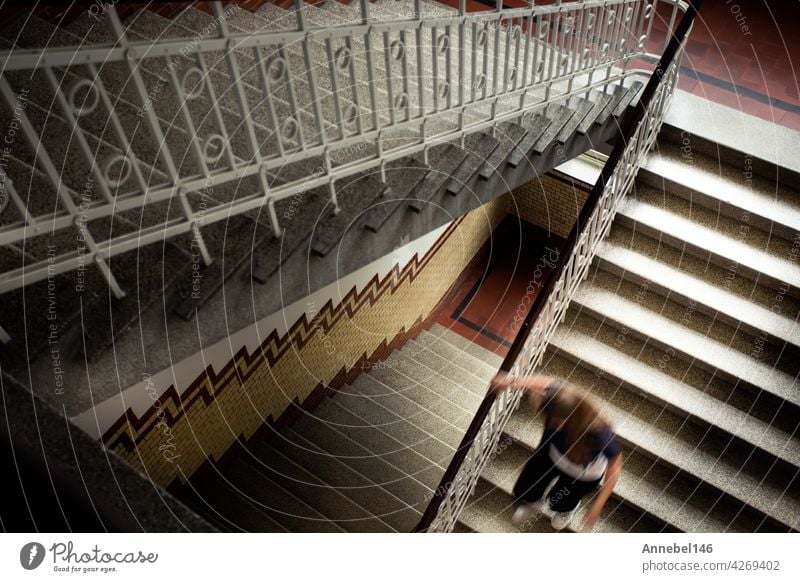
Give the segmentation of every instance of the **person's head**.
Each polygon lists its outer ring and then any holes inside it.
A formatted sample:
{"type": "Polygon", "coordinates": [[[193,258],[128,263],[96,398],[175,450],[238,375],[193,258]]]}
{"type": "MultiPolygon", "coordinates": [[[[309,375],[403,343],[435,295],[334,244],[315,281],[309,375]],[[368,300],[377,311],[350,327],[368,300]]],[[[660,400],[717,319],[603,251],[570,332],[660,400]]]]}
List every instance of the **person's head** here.
{"type": "Polygon", "coordinates": [[[591,461],[592,454],[599,435],[610,426],[601,416],[599,410],[587,394],[570,383],[562,383],[542,405],[542,409],[546,416],[546,422],[550,425],[564,431],[568,448],[567,457],[574,462],[584,464],[591,461]]]}

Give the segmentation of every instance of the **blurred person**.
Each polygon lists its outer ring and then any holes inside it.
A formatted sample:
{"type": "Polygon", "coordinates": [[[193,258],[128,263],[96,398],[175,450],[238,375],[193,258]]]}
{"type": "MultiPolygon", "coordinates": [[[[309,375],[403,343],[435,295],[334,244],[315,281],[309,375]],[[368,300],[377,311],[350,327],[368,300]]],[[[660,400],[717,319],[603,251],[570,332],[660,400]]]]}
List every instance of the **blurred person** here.
{"type": "Polygon", "coordinates": [[[523,390],[534,408],[544,413],[544,430],[541,441],[521,472],[514,489],[517,508],[512,519],[516,524],[524,523],[536,512],[546,513],[547,508],[554,513],[550,523],[555,530],[563,530],[571,523],[584,497],[600,489],[584,520],[583,531],[590,531],[595,524],[618,479],[622,463],[622,455],[614,431],[588,396],[568,381],[548,376],[538,376],[514,378],[501,371],[492,381],[491,389],[498,392],[511,388],[523,390]]]}

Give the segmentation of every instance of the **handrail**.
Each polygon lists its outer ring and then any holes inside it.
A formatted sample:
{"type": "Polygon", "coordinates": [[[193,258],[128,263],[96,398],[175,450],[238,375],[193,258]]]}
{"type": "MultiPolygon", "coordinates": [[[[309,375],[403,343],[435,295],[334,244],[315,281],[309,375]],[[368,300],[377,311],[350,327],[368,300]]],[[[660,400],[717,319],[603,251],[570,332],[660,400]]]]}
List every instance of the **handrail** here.
{"type": "MultiPolygon", "coordinates": [[[[341,179],[372,170],[385,179],[387,163],[412,155],[427,157],[431,149],[446,141],[461,142],[471,133],[497,129],[499,124],[629,76],[628,61],[645,54],[656,10],[641,0],[574,0],[542,5],[469,13],[463,0],[455,13],[427,17],[416,0],[412,18],[374,19],[368,0],[360,0],[351,19],[337,25],[311,18],[311,8],[296,0],[290,26],[279,30],[236,31],[228,25],[225,2],[210,2],[217,25],[212,34],[143,41],[129,35],[116,8],[142,3],[124,0],[109,3],[81,0],[81,5],[97,6],[115,41],[104,43],[0,50],[0,105],[18,117],[18,140],[37,152],[36,167],[59,200],[44,216],[26,205],[27,193],[16,191],[13,175],[0,174],[7,202],[5,211],[20,215],[0,228],[0,244],[13,244],[44,233],[67,231],[85,244],[58,248],[55,255],[0,274],[0,293],[95,263],[117,298],[124,296],[108,263],[114,256],[182,235],[189,235],[206,265],[213,261],[202,238],[204,227],[261,208],[276,237],[283,231],[275,203],[313,189],[325,190],[334,209],[340,208],[337,189],[341,179]],[[28,118],[24,105],[29,97],[16,84],[37,74],[43,79],[43,90],[53,94],[51,116],[72,133],[69,158],[89,170],[91,183],[62,170],[49,151],[48,140],[28,118]],[[180,216],[95,242],[88,224],[112,215],[176,200],[180,216]],[[219,204],[199,210],[188,201],[194,192],[220,191],[219,204]],[[103,73],[123,69],[130,81],[122,92],[103,73]],[[130,132],[132,111],[145,131],[130,132]],[[240,182],[246,181],[247,192],[238,192],[240,182]]],[[[683,0],[659,0],[675,13],[683,0]]]]}
{"type": "MultiPolygon", "coordinates": [[[[702,0],[689,0],[685,12],[647,84],[625,127],[620,129],[617,141],[562,248],[554,270],[538,294],[500,367],[500,371],[509,372],[516,363],[531,333],[533,322],[539,318],[555,289],[557,282],[561,281],[579,240],[587,234],[590,218],[598,208],[602,198],[614,181],[614,174],[626,155],[629,145],[641,147],[641,141],[636,145],[636,134],[656,97],[656,93],[671,70],[674,74],[679,63],[675,62],[698,11],[702,0]]],[[[479,407],[418,524],[413,531],[418,532],[429,531],[458,477],[459,473],[498,397],[496,392],[488,391],[479,407]]],[[[638,153],[643,157],[649,147],[638,153]]],[[[494,442],[484,446],[494,448],[494,442]]],[[[519,402],[518,396],[511,406],[519,402]]]]}

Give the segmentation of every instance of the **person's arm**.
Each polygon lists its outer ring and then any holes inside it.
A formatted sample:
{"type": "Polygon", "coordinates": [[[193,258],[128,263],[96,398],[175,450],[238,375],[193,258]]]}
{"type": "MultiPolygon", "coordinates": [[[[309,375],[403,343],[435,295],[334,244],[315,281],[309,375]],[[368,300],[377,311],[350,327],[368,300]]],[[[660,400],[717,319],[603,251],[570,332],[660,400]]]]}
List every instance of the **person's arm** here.
{"type": "Polygon", "coordinates": [[[609,463],[607,468],[605,481],[599,492],[595,501],[585,518],[583,530],[587,532],[592,530],[599,517],[601,511],[610,496],[619,477],[622,464],[622,453],[618,453],[609,463]]]}
{"type": "Polygon", "coordinates": [[[525,377],[512,377],[505,372],[498,372],[491,382],[490,390],[500,392],[513,387],[514,388],[541,395],[545,390],[557,378],[541,375],[525,377]]]}

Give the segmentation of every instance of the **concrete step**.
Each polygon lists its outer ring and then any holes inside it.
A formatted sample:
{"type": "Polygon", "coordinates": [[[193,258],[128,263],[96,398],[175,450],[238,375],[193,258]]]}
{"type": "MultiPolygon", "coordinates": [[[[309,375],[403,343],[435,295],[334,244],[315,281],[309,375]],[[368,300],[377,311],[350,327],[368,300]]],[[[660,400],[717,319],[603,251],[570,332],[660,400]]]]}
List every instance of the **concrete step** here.
{"type": "Polygon", "coordinates": [[[487,181],[497,174],[498,170],[505,166],[508,158],[514,151],[518,149],[518,146],[527,133],[525,128],[513,122],[505,121],[498,124],[496,130],[492,136],[498,140],[498,144],[492,151],[481,167],[478,173],[480,179],[487,181]]]}
{"type": "MultiPolygon", "coordinates": [[[[407,444],[399,440],[388,431],[387,427],[371,425],[354,411],[347,410],[331,399],[320,405],[315,411],[325,423],[370,451],[375,457],[379,457],[420,482],[432,490],[436,488],[444,471],[444,467],[437,465],[434,461],[407,444]]],[[[434,452],[433,457],[438,456],[434,452]]]]}
{"type": "MultiPolygon", "coordinates": [[[[241,460],[259,474],[267,477],[280,484],[282,488],[290,492],[315,510],[347,531],[377,533],[393,531],[392,527],[380,518],[375,516],[339,491],[306,469],[293,459],[296,451],[287,451],[288,444],[280,434],[270,444],[260,439],[248,445],[249,454],[241,460]]],[[[259,482],[255,478],[254,486],[259,482]]]]}
{"type": "Polygon", "coordinates": [[[470,340],[447,328],[435,322],[427,332],[441,338],[442,342],[449,344],[485,363],[495,370],[502,364],[503,358],[500,356],[489,351],[470,340]]]}
{"type": "Polygon", "coordinates": [[[448,193],[455,196],[465,189],[469,189],[478,178],[478,172],[488,158],[499,144],[498,140],[485,132],[477,132],[466,136],[463,149],[466,154],[465,158],[459,166],[453,173],[446,187],[448,193]]]}
{"type": "Polygon", "coordinates": [[[433,393],[427,387],[411,386],[408,379],[399,380],[403,385],[399,387],[388,385],[374,378],[374,372],[368,376],[362,376],[351,386],[341,391],[338,397],[341,404],[351,410],[365,409],[363,415],[373,421],[379,419],[388,431],[393,432],[405,428],[406,423],[410,424],[414,429],[403,442],[416,446],[430,442],[429,446],[436,445],[430,452],[437,452],[436,457],[428,457],[437,462],[449,456],[459,443],[469,419],[469,413],[460,411],[457,407],[444,398],[433,393]]]}
{"type": "Polygon", "coordinates": [[[551,344],[558,354],[593,371],[603,371],[605,377],[616,381],[625,388],[664,405],[675,411],[718,428],[796,467],[800,467],[800,444],[792,433],[786,433],[769,422],[765,422],[730,404],[683,382],[661,371],[652,362],[634,358],[591,336],[562,327],[556,331],[551,344]]]}
{"type": "Polygon", "coordinates": [[[372,207],[364,211],[363,223],[365,228],[371,232],[378,233],[383,225],[396,212],[410,201],[413,193],[423,181],[430,170],[430,166],[422,161],[421,155],[416,157],[406,157],[386,164],[386,181],[387,187],[382,197],[374,201],[372,207]]]}
{"type": "Polygon", "coordinates": [[[276,523],[289,532],[338,532],[347,531],[337,525],[266,475],[240,459],[236,459],[224,468],[224,473],[202,479],[195,486],[197,492],[212,508],[237,528],[246,531],[269,531],[276,523]],[[263,519],[263,515],[267,516],[268,520],[263,519]]]}
{"type": "Polygon", "coordinates": [[[736,446],[732,439],[713,433],[674,414],[657,404],[651,403],[628,391],[620,390],[617,383],[605,379],[561,357],[549,355],[542,369],[543,373],[566,378],[587,389],[598,403],[603,414],[611,423],[623,443],[673,468],[679,469],[757,510],[774,523],[777,530],[797,529],[800,518],[800,500],[792,492],[797,473],[754,454],[744,446],[736,446]]]}
{"type": "Polygon", "coordinates": [[[785,259],[777,257],[770,252],[755,248],[731,236],[727,235],[673,212],[629,197],[622,203],[616,220],[626,226],[642,231],[663,243],[683,250],[702,259],[708,259],[723,267],[735,265],[737,273],[759,281],[775,289],[787,289],[786,293],[797,297],[800,284],[800,271],[789,258],[785,259]]]}
{"type": "Polygon", "coordinates": [[[665,244],[639,230],[634,230],[615,221],[604,244],[609,244],[628,249],[657,261],[700,281],[704,281],[726,291],[751,304],[777,314],[792,318],[794,313],[800,312],[800,300],[786,293],[785,288],[777,291],[761,281],[738,275],[739,265],[735,263],[718,265],[707,257],[702,258],[685,252],[680,248],[665,244]]]}
{"type": "Polygon", "coordinates": [[[403,351],[403,355],[423,366],[450,380],[454,383],[466,389],[481,400],[485,396],[489,380],[494,376],[494,371],[487,371],[476,366],[471,369],[470,362],[462,363],[447,359],[446,352],[436,346],[433,350],[414,340],[410,340],[403,351]]]}
{"type": "MultiPolygon", "coordinates": [[[[184,487],[180,498],[221,532],[263,532],[284,533],[289,531],[286,527],[271,517],[267,511],[256,502],[239,493],[227,480],[217,474],[212,477],[197,483],[191,482],[184,487]]],[[[266,487],[275,486],[271,482],[266,487]]]]}
{"type": "Polygon", "coordinates": [[[800,392],[797,388],[795,377],[765,362],[731,347],[708,336],[709,329],[695,330],[636,303],[606,290],[584,285],[578,292],[572,304],[596,318],[620,329],[626,329],[640,337],[647,338],[649,343],[675,356],[692,362],[697,366],[719,374],[733,385],[745,385],[783,399],[795,406],[800,406],[800,392]]]}
{"type": "Polygon", "coordinates": [[[354,440],[341,431],[333,424],[309,414],[305,414],[292,424],[292,430],[329,455],[341,461],[351,469],[384,488],[419,511],[424,510],[433,490],[414,477],[407,474],[362,444],[354,440]]]}
{"type": "Polygon", "coordinates": [[[752,335],[766,334],[767,340],[779,346],[785,343],[800,349],[800,326],[793,320],[781,314],[780,305],[777,312],[760,305],[710,281],[699,278],[691,273],[664,262],[640,251],[608,240],[602,245],[597,254],[600,267],[635,284],[647,284],[647,289],[687,306],[694,306],[698,311],[732,325],[738,325],[752,335]]]}
{"type": "Polygon", "coordinates": [[[687,143],[681,145],[661,140],[647,158],[637,179],[653,187],[666,190],[732,220],[743,221],[762,230],[790,240],[800,231],[800,198],[795,190],[754,173],[752,163],[745,167],[735,167],[693,149],[691,140],[687,138],[687,143]]]}
{"type": "Polygon", "coordinates": [[[370,479],[360,472],[355,470],[339,459],[329,454],[290,428],[281,433],[289,440],[273,439],[272,446],[317,477],[328,486],[346,497],[355,504],[392,527],[396,531],[409,533],[419,521],[422,513],[417,509],[413,508],[403,499],[390,492],[380,484],[370,479]]]}
{"type": "Polygon", "coordinates": [[[421,212],[430,205],[435,196],[439,193],[454,172],[467,157],[466,152],[456,145],[448,143],[434,146],[429,150],[427,161],[430,169],[423,181],[412,193],[413,197],[409,204],[410,208],[416,212],[421,212]]]}

